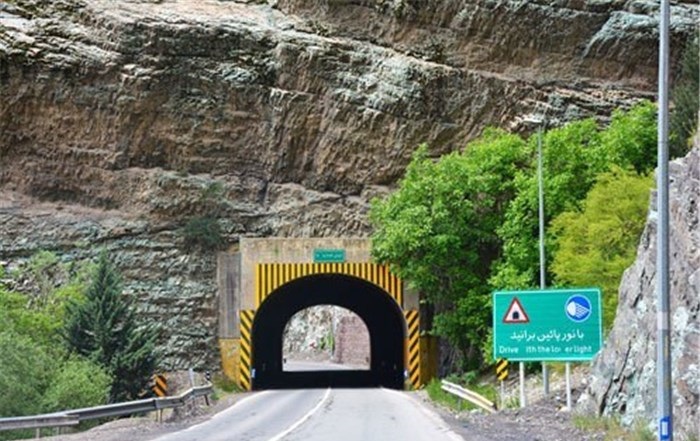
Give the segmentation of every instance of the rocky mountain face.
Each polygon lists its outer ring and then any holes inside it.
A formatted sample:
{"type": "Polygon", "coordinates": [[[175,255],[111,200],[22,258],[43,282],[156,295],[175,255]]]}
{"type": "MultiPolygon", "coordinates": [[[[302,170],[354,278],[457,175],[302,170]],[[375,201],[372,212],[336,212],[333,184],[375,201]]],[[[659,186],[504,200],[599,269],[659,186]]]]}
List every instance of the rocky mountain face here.
{"type": "MultiPolygon", "coordinates": [[[[604,414],[622,415],[624,423],[631,423],[636,419],[647,421],[657,421],[656,316],[657,307],[656,282],[656,233],[657,217],[655,201],[652,205],[634,265],[625,272],[619,292],[620,298],[615,322],[603,350],[594,361],[591,384],[583,400],[587,407],[604,414]]],[[[674,424],[679,433],[700,435],[700,318],[700,212],[698,206],[700,202],[700,134],[693,149],[686,158],[670,163],[670,275],[673,400],[674,424]]]]}
{"type": "MultiPolygon", "coordinates": [[[[272,0],[268,2],[207,0],[0,0],[0,262],[14,268],[38,250],[51,249],[67,261],[95,256],[99,248],[108,249],[125,276],[127,292],[138,299],[142,313],[164,324],[163,347],[168,367],[215,366],[217,296],[213,250],[186,249],[182,228],[192,217],[211,217],[222,231],[222,245],[234,245],[240,236],[365,236],[370,233],[366,216],[370,198],[384,194],[400,178],[416,145],[426,141],[435,155],[461,148],[489,124],[517,131],[530,130],[523,120],[544,111],[551,124],[590,115],[606,121],[612,109],[653,95],[656,75],[656,3],[644,0],[522,0],[272,0]]],[[[699,19],[694,2],[678,2],[672,7],[674,56],[699,19]]]]}

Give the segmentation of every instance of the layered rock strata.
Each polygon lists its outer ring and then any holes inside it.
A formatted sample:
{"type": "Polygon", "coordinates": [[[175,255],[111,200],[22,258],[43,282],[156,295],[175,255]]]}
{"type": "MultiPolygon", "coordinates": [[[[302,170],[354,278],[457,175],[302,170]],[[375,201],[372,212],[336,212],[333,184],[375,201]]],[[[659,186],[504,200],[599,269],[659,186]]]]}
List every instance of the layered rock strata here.
{"type": "MultiPolygon", "coordinates": [[[[488,124],[523,130],[523,118],[545,110],[553,124],[591,114],[604,122],[612,109],[652,95],[655,78],[655,5],[645,1],[522,1],[449,0],[420,2],[413,0],[312,1],[288,0],[266,3],[201,0],[16,0],[0,2],[0,211],[3,216],[0,259],[11,267],[41,249],[51,249],[67,260],[95,254],[98,247],[110,248],[124,273],[128,292],[139,300],[141,310],[166,324],[166,362],[173,367],[215,363],[217,293],[214,279],[216,260],[210,252],[193,252],[183,247],[182,228],[191,217],[213,217],[222,231],[222,245],[234,244],[240,236],[366,236],[370,232],[366,215],[371,197],[384,194],[401,176],[416,145],[427,141],[435,155],[461,148],[488,124]]],[[[674,55],[698,19],[697,9],[690,2],[673,5],[674,55]]]]}

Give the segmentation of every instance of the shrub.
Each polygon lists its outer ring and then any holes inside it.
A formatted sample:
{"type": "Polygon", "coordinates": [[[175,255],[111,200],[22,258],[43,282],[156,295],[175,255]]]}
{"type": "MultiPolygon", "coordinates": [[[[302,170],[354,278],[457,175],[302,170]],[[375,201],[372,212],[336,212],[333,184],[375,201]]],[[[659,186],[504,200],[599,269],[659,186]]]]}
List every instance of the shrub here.
{"type": "Polygon", "coordinates": [[[694,39],[688,43],[682,57],[679,75],[677,77],[671,93],[673,102],[673,108],[670,115],[669,127],[670,131],[670,152],[672,157],[684,156],[690,149],[692,136],[697,128],[697,121],[700,104],[700,55],[700,36],[696,35],[694,39]]]}
{"type": "Polygon", "coordinates": [[[602,174],[585,199],[582,209],[563,213],[553,220],[552,229],[558,244],[558,250],[554,257],[552,268],[558,284],[562,285],[584,287],[597,286],[602,288],[603,316],[603,326],[606,331],[612,326],[617,307],[618,290],[623,272],[634,260],[639,239],[644,227],[649,201],[649,191],[653,184],[651,177],[647,175],[640,176],[635,173],[617,169],[609,173],[602,174]]]}
{"type": "Polygon", "coordinates": [[[46,411],[51,412],[100,405],[107,402],[112,379],[104,368],[88,360],[79,358],[74,356],[65,361],[53,377],[42,399],[42,408],[46,411]]]}
{"type": "Polygon", "coordinates": [[[188,249],[193,249],[198,248],[204,251],[213,250],[217,250],[222,246],[223,240],[220,227],[216,219],[211,217],[194,217],[187,222],[183,229],[184,246],[188,249]]]}
{"type": "Polygon", "coordinates": [[[48,384],[54,368],[54,362],[42,347],[26,336],[20,335],[5,327],[6,323],[0,322],[4,328],[0,333],[0,392],[0,416],[20,416],[41,413],[42,394],[48,384]]]}

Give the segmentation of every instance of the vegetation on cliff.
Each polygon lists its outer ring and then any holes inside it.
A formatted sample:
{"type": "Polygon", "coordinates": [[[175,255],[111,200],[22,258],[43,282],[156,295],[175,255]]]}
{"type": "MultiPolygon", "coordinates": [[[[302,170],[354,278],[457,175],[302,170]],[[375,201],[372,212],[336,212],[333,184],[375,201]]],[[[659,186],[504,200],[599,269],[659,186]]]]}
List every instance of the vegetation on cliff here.
{"type": "Polygon", "coordinates": [[[681,59],[679,73],[672,90],[673,107],[670,119],[670,148],[672,156],[677,157],[683,156],[690,150],[692,143],[692,136],[697,128],[697,120],[700,107],[700,35],[696,34],[694,38],[688,42],[681,59]]]}
{"type": "MultiPolygon", "coordinates": [[[[17,416],[56,411],[105,403],[112,379],[107,371],[94,362],[82,357],[70,356],[61,343],[60,331],[63,325],[65,306],[69,300],[83,298],[85,277],[89,273],[90,265],[63,265],[52,253],[42,252],[34,256],[21,271],[6,274],[0,269],[0,369],[0,416],[17,416]],[[9,287],[18,284],[33,287],[29,295],[16,293],[9,287]],[[58,289],[54,284],[53,280],[65,280],[58,289]]],[[[0,433],[0,439],[27,436],[31,434],[20,431],[0,433]]]]}
{"type": "MultiPolygon", "coordinates": [[[[153,331],[145,331],[135,325],[133,309],[120,293],[118,276],[104,255],[97,266],[89,261],[64,263],[54,253],[43,251],[36,254],[24,264],[6,273],[0,266],[0,391],[0,416],[21,416],[98,405],[117,400],[133,398],[144,389],[153,372],[155,359],[153,355],[153,331]],[[66,345],[66,337],[77,346],[66,345]]],[[[22,431],[0,433],[0,440],[31,435],[22,431]]]]}
{"type": "Polygon", "coordinates": [[[113,378],[110,390],[110,402],[117,402],[135,400],[146,389],[157,365],[157,358],[154,350],[157,333],[155,328],[144,326],[137,322],[132,306],[122,294],[120,277],[104,252],[102,253],[90,285],[82,302],[70,302],[67,306],[64,336],[70,351],[93,361],[104,368],[113,378]]]}
{"type": "MultiPolygon", "coordinates": [[[[372,238],[373,257],[381,262],[390,262],[400,276],[414,285],[435,309],[434,332],[447,339],[460,353],[460,369],[472,369],[491,352],[488,336],[490,332],[490,292],[495,289],[518,289],[538,286],[538,209],[536,168],[537,135],[526,139],[491,128],[464,149],[435,160],[428,158],[424,146],[417,151],[397,191],[382,200],[373,201],[370,218],[376,230],[372,238]]],[[[547,235],[548,268],[547,279],[550,285],[605,283],[603,296],[607,308],[614,310],[617,296],[616,284],[636,244],[626,237],[620,238],[620,228],[599,230],[611,217],[620,216],[624,228],[640,231],[646,216],[638,209],[624,209],[605,215],[585,202],[600,199],[599,192],[606,192],[606,203],[615,206],[622,197],[636,208],[646,205],[650,181],[647,175],[655,163],[656,127],[654,106],[646,101],[626,112],[616,111],[608,128],[601,130],[591,118],[546,131],[542,136],[546,219],[549,226],[555,225],[556,235],[547,235]],[[601,243],[615,243],[606,253],[591,254],[575,251],[596,247],[601,243]],[[583,234],[579,223],[590,216],[597,223],[590,234],[583,234]],[[629,184],[631,179],[642,190],[629,194],[610,191],[629,184]],[[583,276],[570,270],[582,266],[591,269],[583,276]]]]}

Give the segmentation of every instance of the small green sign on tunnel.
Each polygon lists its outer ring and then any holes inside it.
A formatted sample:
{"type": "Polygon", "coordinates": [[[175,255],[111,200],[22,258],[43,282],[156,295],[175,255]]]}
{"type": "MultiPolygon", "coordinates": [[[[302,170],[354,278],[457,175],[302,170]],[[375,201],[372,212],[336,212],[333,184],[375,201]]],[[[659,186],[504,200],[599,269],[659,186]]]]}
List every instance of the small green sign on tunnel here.
{"type": "Polygon", "coordinates": [[[346,253],[344,249],[314,249],[313,255],[313,259],[314,263],[344,263],[346,260],[346,253]]]}
{"type": "Polygon", "coordinates": [[[494,358],[504,358],[514,361],[583,361],[592,359],[602,346],[602,333],[600,289],[587,289],[536,290],[530,291],[502,291],[493,293],[494,353],[494,358]]]}

